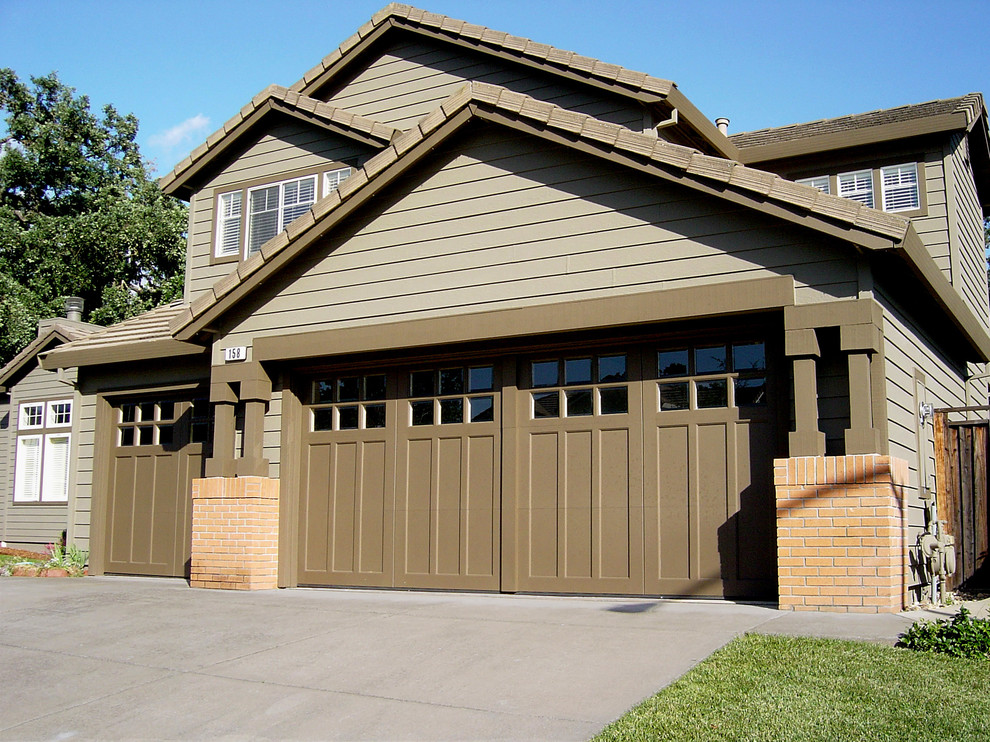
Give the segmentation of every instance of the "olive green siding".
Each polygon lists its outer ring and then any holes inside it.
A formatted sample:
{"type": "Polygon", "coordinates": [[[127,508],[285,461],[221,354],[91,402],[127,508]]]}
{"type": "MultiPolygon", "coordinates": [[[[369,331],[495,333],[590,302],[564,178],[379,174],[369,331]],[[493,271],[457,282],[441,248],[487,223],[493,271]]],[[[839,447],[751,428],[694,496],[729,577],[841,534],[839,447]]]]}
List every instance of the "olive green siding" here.
{"type": "Polygon", "coordinates": [[[859,275],[847,249],[838,243],[746,209],[632,172],[577,152],[490,127],[478,127],[465,134],[388,191],[355,220],[282,271],[280,283],[259,290],[231,313],[221,332],[227,335],[215,348],[214,363],[222,362],[221,347],[250,344],[254,336],[283,334],[443,314],[450,314],[789,274],[795,276],[800,303],[857,297],[859,275]]]}
{"type": "Polygon", "coordinates": [[[281,389],[277,388],[273,390],[264,421],[263,456],[269,460],[270,468],[269,476],[273,478],[279,478],[280,474],[281,455],[282,395],[281,389]]]}
{"type": "Polygon", "coordinates": [[[990,308],[988,302],[987,269],[986,265],[982,210],[979,203],[969,154],[968,139],[956,134],[952,143],[951,167],[952,173],[952,207],[955,235],[959,248],[959,278],[956,285],[985,327],[990,327],[990,308]]]}
{"type": "MultiPolygon", "coordinates": [[[[75,459],[74,453],[78,448],[79,417],[76,411],[79,401],[72,385],[76,376],[75,370],[71,369],[65,374],[66,382],[59,381],[56,373],[45,371],[36,365],[10,389],[9,426],[6,431],[0,430],[0,440],[3,444],[6,466],[8,473],[1,506],[4,512],[0,519],[3,526],[2,539],[10,544],[29,545],[43,550],[44,545],[58,540],[68,528],[70,506],[73,498],[75,474],[72,463],[75,459]],[[69,503],[14,503],[13,499],[18,417],[17,412],[21,403],[72,398],[74,404],[70,458],[69,503]]],[[[0,471],[0,481],[4,480],[0,471]]]]}
{"type": "Polygon", "coordinates": [[[561,78],[485,55],[416,36],[405,35],[386,47],[381,54],[325,99],[333,105],[401,129],[408,129],[424,116],[435,109],[467,81],[480,81],[503,86],[511,90],[635,130],[644,129],[644,110],[637,102],[586,86],[570,83],[561,78]]]}
{"type": "Polygon", "coordinates": [[[12,466],[9,455],[10,439],[12,432],[12,418],[10,411],[9,399],[5,395],[0,400],[0,540],[6,540],[5,530],[6,500],[13,488],[12,466]]]}
{"type": "MultiPolygon", "coordinates": [[[[325,165],[330,169],[354,158],[363,158],[373,153],[372,149],[341,136],[294,120],[282,119],[211,179],[206,181],[191,200],[187,251],[186,300],[191,301],[236,267],[236,261],[211,265],[215,239],[214,216],[217,194],[225,189],[234,190],[247,183],[260,185],[265,182],[276,182],[303,171],[308,172],[325,165]]],[[[242,230],[242,244],[245,236],[242,230]]]]}
{"type": "MultiPolygon", "coordinates": [[[[925,190],[927,206],[925,213],[911,217],[917,232],[936,263],[950,281],[953,281],[949,244],[949,233],[948,229],[945,178],[945,169],[942,148],[930,145],[924,151],[922,160],[924,164],[924,179],[923,186],[925,190]]],[[[878,207],[883,203],[878,201],[878,207]]]]}

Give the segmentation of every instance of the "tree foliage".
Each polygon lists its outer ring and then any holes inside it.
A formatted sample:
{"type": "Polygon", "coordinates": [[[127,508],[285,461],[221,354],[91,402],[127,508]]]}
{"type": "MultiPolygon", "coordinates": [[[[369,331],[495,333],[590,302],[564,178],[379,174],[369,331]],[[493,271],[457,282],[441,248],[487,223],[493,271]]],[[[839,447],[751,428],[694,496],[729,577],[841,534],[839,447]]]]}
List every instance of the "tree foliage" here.
{"type": "Polygon", "coordinates": [[[186,207],[180,200],[164,195],[149,174],[135,141],[139,123],[132,114],[122,115],[108,104],[98,116],[90,110],[89,100],[61,82],[55,73],[22,83],[11,69],[0,69],[0,110],[4,115],[4,128],[0,130],[0,366],[35,336],[37,319],[61,315],[64,296],[83,296],[91,323],[111,324],[181,296],[185,245],[186,207]]]}

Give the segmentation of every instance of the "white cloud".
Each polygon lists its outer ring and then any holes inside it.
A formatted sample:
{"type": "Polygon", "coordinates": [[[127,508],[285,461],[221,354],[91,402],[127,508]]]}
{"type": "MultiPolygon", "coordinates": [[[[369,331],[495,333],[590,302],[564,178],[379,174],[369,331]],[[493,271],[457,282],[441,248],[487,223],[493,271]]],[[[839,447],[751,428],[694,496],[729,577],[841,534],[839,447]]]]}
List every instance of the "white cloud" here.
{"type": "Polygon", "coordinates": [[[170,128],[164,132],[149,136],[148,142],[151,146],[164,149],[171,149],[181,145],[209,127],[210,119],[202,114],[198,114],[170,128]]]}

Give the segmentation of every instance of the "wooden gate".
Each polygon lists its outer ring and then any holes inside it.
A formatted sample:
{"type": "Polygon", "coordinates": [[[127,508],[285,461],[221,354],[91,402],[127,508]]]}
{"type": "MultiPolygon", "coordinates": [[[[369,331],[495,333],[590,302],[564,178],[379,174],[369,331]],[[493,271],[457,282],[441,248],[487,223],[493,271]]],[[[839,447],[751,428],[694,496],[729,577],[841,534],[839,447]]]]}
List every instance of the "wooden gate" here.
{"type": "Polygon", "coordinates": [[[949,581],[949,588],[954,589],[974,575],[986,562],[988,554],[988,493],[987,486],[988,430],[990,423],[987,419],[956,421],[948,420],[951,413],[979,412],[986,415],[990,407],[967,407],[937,410],[934,414],[938,517],[946,523],[948,533],[955,537],[956,561],[956,572],[949,581]]]}

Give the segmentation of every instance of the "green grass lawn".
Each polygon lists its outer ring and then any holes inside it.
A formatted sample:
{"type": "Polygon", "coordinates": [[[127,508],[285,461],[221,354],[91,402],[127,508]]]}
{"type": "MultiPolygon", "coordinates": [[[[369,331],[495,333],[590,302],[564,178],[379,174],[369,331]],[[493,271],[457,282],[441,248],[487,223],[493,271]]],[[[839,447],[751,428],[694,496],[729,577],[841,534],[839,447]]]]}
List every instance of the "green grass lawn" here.
{"type": "Polygon", "coordinates": [[[961,659],[866,643],[750,635],[735,640],[680,679],[605,728],[595,740],[782,740],[791,741],[926,740],[990,740],[990,659],[961,659]]]}

